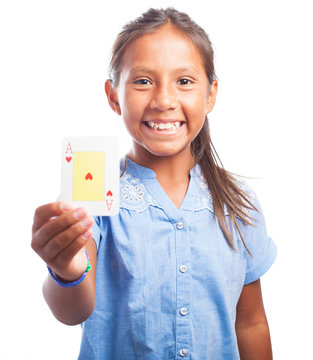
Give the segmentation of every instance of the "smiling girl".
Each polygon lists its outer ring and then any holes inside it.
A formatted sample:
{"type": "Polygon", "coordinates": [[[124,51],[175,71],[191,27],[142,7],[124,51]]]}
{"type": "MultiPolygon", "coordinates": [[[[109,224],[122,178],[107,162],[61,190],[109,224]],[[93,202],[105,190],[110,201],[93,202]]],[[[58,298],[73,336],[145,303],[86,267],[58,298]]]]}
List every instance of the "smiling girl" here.
{"type": "Polygon", "coordinates": [[[114,43],[110,68],[110,79],[104,84],[110,107],[122,117],[133,142],[132,150],[121,160],[120,201],[119,216],[90,218],[83,209],[74,209],[68,204],[58,202],[38,207],[34,219],[32,247],[49,266],[50,273],[43,287],[44,297],[57,319],[70,325],[82,323],[83,333],[79,359],[215,359],[249,359],[268,360],[272,358],[270,335],[261,295],[260,278],[274,262],[277,248],[267,234],[263,215],[257,199],[252,190],[218,164],[210,138],[207,116],[214,107],[218,85],[214,72],[213,51],[208,35],[185,14],[170,8],[165,10],[151,9],[134,21],[126,25],[114,43]]]}

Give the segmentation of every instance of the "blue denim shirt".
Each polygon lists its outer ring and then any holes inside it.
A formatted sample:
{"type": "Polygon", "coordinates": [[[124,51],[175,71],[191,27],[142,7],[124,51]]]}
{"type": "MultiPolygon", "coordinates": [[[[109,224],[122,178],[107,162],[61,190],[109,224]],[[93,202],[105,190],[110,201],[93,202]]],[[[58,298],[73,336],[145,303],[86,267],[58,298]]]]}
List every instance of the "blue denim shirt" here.
{"type": "Polygon", "coordinates": [[[236,307],[243,286],[258,279],[269,269],[276,257],[276,246],[268,235],[260,206],[254,194],[249,190],[260,213],[250,213],[256,220],[255,226],[241,224],[244,240],[253,257],[249,255],[237,233],[234,240],[236,252],[229,247],[215,219],[210,192],[203,179],[198,165],[192,170],[188,190],[181,207],[177,209],[158,182],[154,172],[127,159],[126,170],[120,181],[120,213],[116,216],[95,218],[94,239],[97,245],[96,296],[95,310],[88,320],[82,324],[82,340],[79,359],[130,360],[134,359],[157,360],[179,359],[206,360],[239,359],[239,355],[235,329],[236,307]]]}

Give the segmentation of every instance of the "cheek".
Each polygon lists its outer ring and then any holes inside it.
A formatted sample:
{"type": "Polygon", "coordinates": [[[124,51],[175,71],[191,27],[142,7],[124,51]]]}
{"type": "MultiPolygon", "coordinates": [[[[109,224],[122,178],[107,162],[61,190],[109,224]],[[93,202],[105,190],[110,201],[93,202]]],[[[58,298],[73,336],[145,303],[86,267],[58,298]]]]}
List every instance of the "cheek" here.
{"type": "Polygon", "coordinates": [[[125,116],[130,117],[137,118],[135,117],[141,116],[142,110],[144,107],[145,100],[143,96],[134,95],[132,92],[127,93],[126,91],[123,99],[121,109],[122,107],[122,112],[125,116]]]}
{"type": "Polygon", "coordinates": [[[128,129],[134,121],[135,116],[134,112],[134,108],[127,103],[128,102],[123,102],[122,106],[121,107],[121,115],[125,124],[128,129]]]}
{"type": "Polygon", "coordinates": [[[190,102],[189,111],[190,116],[197,124],[199,127],[199,124],[203,122],[205,117],[207,113],[207,109],[206,102],[204,98],[200,96],[192,102],[190,102]]]}
{"type": "Polygon", "coordinates": [[[124,125],[128,133],[133,139],[140,140],[141,136],[140,135],[141,133],[140,128],[140,124],[136,123],[137,122],[132,121],[130,117],[125,117],[123,118],[124,122],[124,125]]]}
{"type": "Polygon", "coordinates": [[[126,99],[128,100],[123,103],[122,112],[122,117],[126,128],[131,136],[137,138],[139,135],[141,130],[143,113],[140,109],[140,104],[138,104],[135,100],[135,98],[133,102],[132,98],[128,98],[126,99]]]}
{"type": "Polygon", "coordinates": [[[191,94],[187,94],[182,101],[185,105],[190,111],[199,112],[204,111],[204,109],[206,109],[207,98],[208,98],[202,91],[198,91],[196,92],[191,94]]]}

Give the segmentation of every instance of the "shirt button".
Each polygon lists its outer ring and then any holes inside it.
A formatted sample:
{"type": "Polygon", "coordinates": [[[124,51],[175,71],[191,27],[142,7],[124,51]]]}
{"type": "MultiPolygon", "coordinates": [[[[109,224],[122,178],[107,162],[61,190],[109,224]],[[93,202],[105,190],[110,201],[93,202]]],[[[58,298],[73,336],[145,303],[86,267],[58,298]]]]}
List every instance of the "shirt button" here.
{"type": "Polygon", "coordinates": [[[187,266],[183,265],[181,265],[179,269],[181,273],[182,272],[183,273],[187,271],[187,266]]]}
{"type": "Polygon", "coordinates": [[[179,352],[180,356],[185,357],[187,354],[187,350],[185,349],[181,349],[179,352]]]}
{"type": "Polygon", "coordinates": [[[177,229],[179,230],[183,229],[184,225],[182,222],[178,222],[176,225],[177,229]]]}
{"type": "Polygon", "coordinates": [[[188,309],[186,308],[181,308],[180,310],[180,314],[183,315],[187,315],[188,311],[188,309]]]}

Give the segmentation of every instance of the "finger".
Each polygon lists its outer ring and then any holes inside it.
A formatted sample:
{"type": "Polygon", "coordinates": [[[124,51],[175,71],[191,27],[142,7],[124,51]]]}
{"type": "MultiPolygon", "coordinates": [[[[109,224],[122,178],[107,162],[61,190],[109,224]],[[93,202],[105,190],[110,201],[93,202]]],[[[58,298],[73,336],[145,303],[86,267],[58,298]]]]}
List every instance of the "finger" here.
{"type": "Polygon", "coordinates": [[[70,262],[78,253],[82,248],[86,246],[88,242],[92,237],[92,233],[91,229],[88,229],[83,235],[78,237],[73,241],[59,253],[57,255],[53,260],[54,265],[57,267],[61,267],[70,262]]]}
{"type": "Polygon", "coordinates": [[[70,204],[62,202],[53,202],[55,203],[51,203],[38,207],[35,212],[34,217],[33,228],[33,232],[37,231],[40,227],[53,217],[61,215],[63,213],[72,209],[72,207],[70,204]]]}
{"type": "MultiPolygon", "coordinates": [[[[47,222],[39,228],[35,234],[33,234],[33,242],[36,248],[40,248],[44,246],[52,239],[76,223],[83,220],[88,217],[86,212],[83,208],[79,208],[72,211],[69,211],[47,222]]],[[[77,236],[77,234],[73,234],[72,240],[77,236]]],[[[71,235],[71,232],[68,233],[71,235]]]]}
{"type": "Polygon", "coordinates": [[[48,241],[45,246],[41,250],[41,255],[45,258],[46,262],[51,262],[60,253],[74,241],[77,241],[77,238],[82,237],[82,242],[90,237],[90,233],[92,233],[87,231],[89,230],[93,224],[93,218],[86,216],[79,221],[64,230],[48,241]]]}

